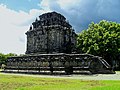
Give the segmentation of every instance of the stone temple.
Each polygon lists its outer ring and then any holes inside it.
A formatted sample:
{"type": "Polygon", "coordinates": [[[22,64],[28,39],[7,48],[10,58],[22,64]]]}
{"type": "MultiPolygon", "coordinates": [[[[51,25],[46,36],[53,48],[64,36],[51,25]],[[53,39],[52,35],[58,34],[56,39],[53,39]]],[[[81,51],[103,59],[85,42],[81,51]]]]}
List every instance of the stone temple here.
{"type": "Polygon", "coordinates": [[[29,29],[26,33],[27,37],[27,47],[26,54],[22,56],[10,57],[6,60],[7,64],[4,70],[4,72],[9,72],[24,73],[28,73],[47,74],[57,74],[55,73],[62,74],[77,74],[81,72],[82,71],[88,71],[88,72],[93,74],[96,73],[115,73],[112,69],[111,67],[102,57],[96,56],[89,54],[81,54],[77,53],[76,46],[76,41],[77,35],[72,27],[69,23],[64,16],[56,12],[48,12],[50,13],[46,13],[39,16],[39,19],[36,19],[35,22],[33,22],[29,29]]]}
{"type": "Polygon", "coordinates": [[[29,31],[26,32],[27,38],[27,49],[26,54],[39,53],[70,53],[74,51],[76,44],[76,36],[77,36],[73,29],[72,30],[72,26],[68,23],[70,22],[67,22],[65,17],[64,16],[60,14],[55,12],[50,12],[52,13],[46,13],[39,16],[39,21],[37,18],[32,24],[29,30],[29,31]]]}

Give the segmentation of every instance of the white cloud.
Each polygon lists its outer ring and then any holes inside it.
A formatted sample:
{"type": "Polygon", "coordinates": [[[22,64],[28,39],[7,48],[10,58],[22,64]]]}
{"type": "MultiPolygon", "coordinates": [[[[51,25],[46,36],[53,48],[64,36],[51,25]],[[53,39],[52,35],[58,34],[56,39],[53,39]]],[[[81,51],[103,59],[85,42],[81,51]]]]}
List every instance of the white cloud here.
{"type": "Polygon", "coordinates": [[[0,52],[5,53],[11,53],[9,52],[15,53],[19,53],[17,54],[23,53],[25,52],[26,44],[26,37],[25,32],[29,29],[29,25],[34,21],[32,20],[36,20],[34,19],[40,15],[40,14],[45,12],[44,10],[40,10],[34,9],[30,10],[29,13],[23,12],[25,11],[20,11],[18,12],[10,9],[5,6],[6,5],[1,4],[0,7],[0,52]]]}
{"type": "Polygon", "coordinates": [[[42,0],[40,4],[38,5],[41,7],[45,10],[49,10],[48,11],[50,10],[50,1],[52,2],[53,1],[55,1],[53,0],[52,1],[51,0],[42,0]]]}
{"type": "Polygon", "coordinates": [[[57,0],[58,5],[59,4],[62,9],[70,10],[71,9],[75,7],[76,6],[81,6],[79,5],[81,2],[81,0],[73,0],[75,1],[71,0],[57,0]]]}
{"type": "Polygon", "coordinates": [[[99,21],[104,19],[112,21],[120,22],[119,19],[120,21],[120,11],[119,13],[120,7],[120,0],[114,0],[116,1],[110,0],[42,0],[41,4],[40,5],[41,7],[42,5],[44,9],[49,10],[55,11],[59,12],[67,18],[75,29],[76,29],[77,32],[81,32],[80,31],[87,28],[89,23],[90,24],[93,20],[95,22],[99,22],[99,21]]]}

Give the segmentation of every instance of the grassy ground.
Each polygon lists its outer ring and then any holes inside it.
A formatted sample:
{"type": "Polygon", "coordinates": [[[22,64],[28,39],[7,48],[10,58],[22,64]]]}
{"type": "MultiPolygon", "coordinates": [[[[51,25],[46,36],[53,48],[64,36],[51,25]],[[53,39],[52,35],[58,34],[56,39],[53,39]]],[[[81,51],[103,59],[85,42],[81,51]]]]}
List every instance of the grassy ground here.
{"type": "Polygon", "coordinates": [[[73,79],[57,78],[48,78],[38,77],[22,76],[10,75],[0,74],[0,90],[120,90],[120,81],[107,80],[105,81],[106,80],[99,81],[101,80],[81,80],[73,79]]]}

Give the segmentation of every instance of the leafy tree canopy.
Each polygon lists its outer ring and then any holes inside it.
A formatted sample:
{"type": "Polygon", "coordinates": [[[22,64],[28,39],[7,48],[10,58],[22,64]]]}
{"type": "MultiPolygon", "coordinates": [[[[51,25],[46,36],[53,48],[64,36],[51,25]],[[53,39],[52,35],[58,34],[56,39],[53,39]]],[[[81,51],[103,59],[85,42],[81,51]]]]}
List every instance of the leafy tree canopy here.
{"type": "Polygon", "coordinates": [[[83,30],[78,36],[77,41],[77,47],[79,52],[82,53],[87,53],[95,55],[101,56],[107,60],[111,61],[114,60],[119,60],[120,58],[120,24],[115,22],[105,21],[107,20],[103,20],[98,23],[96,23],[92,22],[89,26],[87,30],[83,30]]]}
{"type": "Polygon", "coordinates": [[[17,56],[17,54],[12,53],[6,54],[0,53],[0,67],[2,64],[6,64],[6,61],[8,57],[13,56],[17,56]]]}

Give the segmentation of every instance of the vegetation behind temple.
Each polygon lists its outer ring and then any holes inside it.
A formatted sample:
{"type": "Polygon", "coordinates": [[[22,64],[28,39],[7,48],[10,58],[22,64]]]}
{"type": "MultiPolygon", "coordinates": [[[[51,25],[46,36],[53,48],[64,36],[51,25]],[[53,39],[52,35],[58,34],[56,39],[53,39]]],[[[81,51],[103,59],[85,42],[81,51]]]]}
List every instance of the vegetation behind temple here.
{"type": "Polygon", "coordinates": [[[79,52],[82,53],[86,53],[100,56],[107,60],[107,62],[113,66],[118,67],[120,68],[120,24],[115,22],[111,22],[103,20],[98,23],[96,23],[92,22],[89,26],[87,30],[83,30],[78,36],[77,41],[77,47],[79,52]]]}
{"type": "Polygon", "coordinates": [[[11,56],[17,56],[17,54],[12,53],[6,54],[0,53],[0,67],[2,64],[6,64],[6,59],[11,56]]]}

